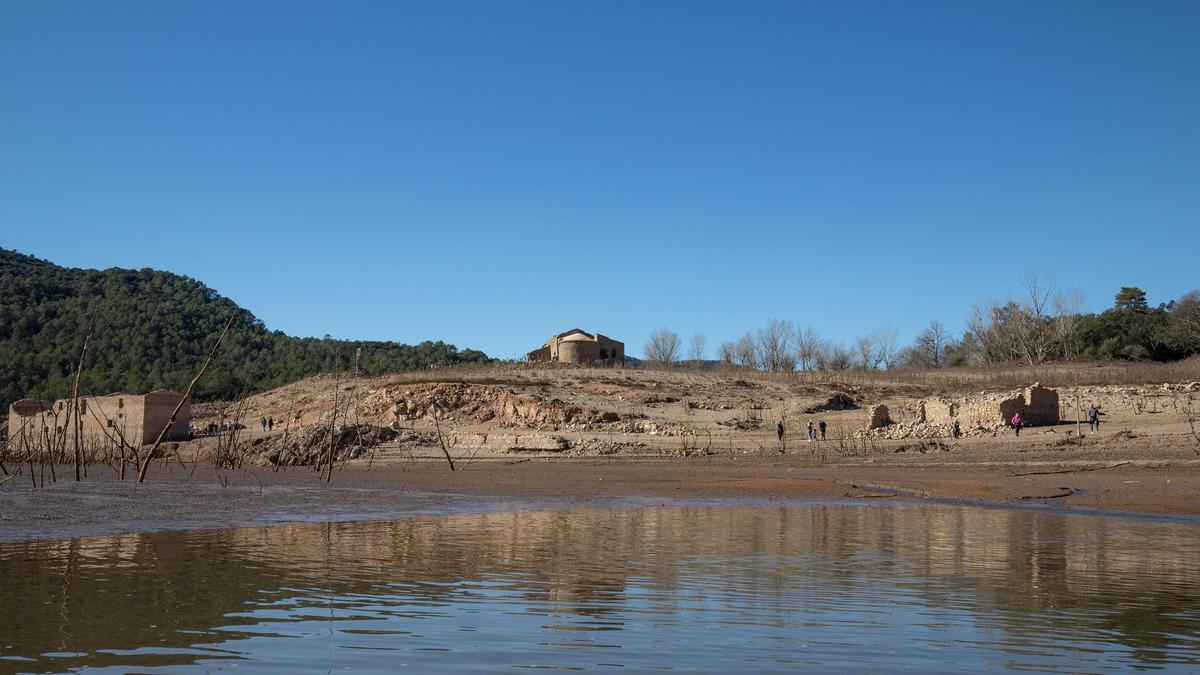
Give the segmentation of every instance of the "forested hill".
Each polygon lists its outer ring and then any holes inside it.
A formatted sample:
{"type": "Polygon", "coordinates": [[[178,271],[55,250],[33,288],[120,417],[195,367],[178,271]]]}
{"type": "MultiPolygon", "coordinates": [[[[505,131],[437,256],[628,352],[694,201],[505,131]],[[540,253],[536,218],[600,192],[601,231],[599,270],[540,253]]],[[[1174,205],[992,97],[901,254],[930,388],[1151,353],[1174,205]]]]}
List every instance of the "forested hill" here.
{"type": "Polygon", "coordinates": [[[355,348],[362,347],[362,370],[371,373],[421,369],[431,364],[447,365],[489,360],[483,352],[459,349],[439,341],[410,345],[391,342],[366,342],[293,337],[268,329],[248,311],[193,278],[156,270],[109,269],[101,271],[63,267],[0,247],[0,405],[5,416],[9,402],[25,397],[69,396],[78,356],[89,324],[95,321],[81,388],[84,393],[143,392],[166,387],[182,390],[195,374],[235,308],[236,319],[217,357],[195,391],[198,399],[234,398],[248,391],[263,390],[321,372],[334,372],[336,355],[342,369],[352,362],[355,348]]]}

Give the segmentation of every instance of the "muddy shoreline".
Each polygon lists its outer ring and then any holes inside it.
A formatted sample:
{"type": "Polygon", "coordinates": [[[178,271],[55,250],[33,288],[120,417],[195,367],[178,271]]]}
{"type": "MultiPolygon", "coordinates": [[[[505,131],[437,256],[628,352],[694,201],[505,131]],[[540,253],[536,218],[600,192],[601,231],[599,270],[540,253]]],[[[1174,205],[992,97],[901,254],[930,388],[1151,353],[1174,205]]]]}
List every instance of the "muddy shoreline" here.
{"type": "Polygon", "coordinates": [[[147,484],[118,480],[100,470],[81,483],[63,479],[34,490],[26,474],[0,485],[0,542],[156,531],[265,525],[299,521],[386,519],[405,515],[591,506],[647,506],[702,502],[848,501],[853,502],[927,502],[1046,508],[1098,513],[1161,516],[1200,521],[1200,461],[1131,460],[1120,462],[1101,460],[964,464],[940,461],[814,465],[794,456],[751,458],[702,458],[659,460],[532,459],[476,462],[453,473],[443,463],[428,461],[368,465],[353,463],[337,468],[330,483],[307,469],[274,472],[267,468],[218,472],[202,465],[193,471],[175,464],[154,466],[147,484]]]}

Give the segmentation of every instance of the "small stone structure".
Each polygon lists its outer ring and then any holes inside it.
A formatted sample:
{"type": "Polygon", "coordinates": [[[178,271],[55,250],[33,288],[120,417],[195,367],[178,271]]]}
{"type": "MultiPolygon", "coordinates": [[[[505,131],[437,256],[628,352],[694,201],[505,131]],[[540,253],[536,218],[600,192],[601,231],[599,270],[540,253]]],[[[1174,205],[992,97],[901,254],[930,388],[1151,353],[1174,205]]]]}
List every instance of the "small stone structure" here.
{"type": "Polygon", "coordinates": [[[557,362],[562,363],[624,365],[624,343],[612,339],[600,334],[591,334],[576,328],[550,337],[542,347],[527,354],[526,360],[532,362],[557,362]]]}
{"type": "Polygon", "coordinates": [[[897,423],[889,419],[887,406],[880,405],[872,408],[868,431],[878,430],[877,434],[892,438],[927,437],[948,437],[953,421],[958,420],[961,432],[965,434],[993,434],[1005,427],[1010,427],[1013,416],[1019,412],[1027,426],[1053,425],[1059,423],[1059,397],[1057,392],[1036,383],[1020,391],[1006,394],[987,394],[962,399],[932,398],[919,401],[914,407],[902,410],[902,422],[897,423]]]}
{"type": "Polygon", "coordinates": [[[869,429],[876,429],[886,427],[893,423],[890,417],[888,406],[881,404],[873,406],[870,410],[870,418],[869,429]]]}
{"type": "MultiPolygon", "coordinates": [[[[167,390],[159,390],[143,395],[114,394],[105,396],[80,397],[78,401],[78,415],[69,415],[70,398],[52,402],[26,398],[10,405],[8,427],[11,446],[17,448],[33,447],[42,448],[49,447],[51,440],[64,434],[69,446],[73,438],[75,425],[81,422],[84,444],[89,446],[119,443],[135,447],[153,443],[168,424],[172,413],[182,398],[182,394],[167,390]]],[[[190,418],[190,403],[185,403],[168,432],[166,440],[186,440],[190,418]]]]}

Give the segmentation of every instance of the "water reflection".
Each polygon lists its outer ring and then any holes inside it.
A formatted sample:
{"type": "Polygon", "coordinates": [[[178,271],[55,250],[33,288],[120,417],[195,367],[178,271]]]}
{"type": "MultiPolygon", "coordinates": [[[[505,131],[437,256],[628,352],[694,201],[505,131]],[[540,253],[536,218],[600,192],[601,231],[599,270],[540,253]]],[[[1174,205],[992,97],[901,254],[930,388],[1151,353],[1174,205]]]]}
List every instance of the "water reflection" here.
{"type": "Polygon", "coordinates": [[[1190,525],[993,509],[833,505],[829,506],[602,509],[420,517],[375,523],[300,524],[262,528],[134,535],[0,545],[0,671],[57,671],[76,668],[208,672],[240,665],[256,672],[350,669],[380,672],[493,670],[515,667],[674,669],[685,671],[807,670],[938,670],[1057,669],[1103,671],[1133,667],[1195,671],[1200,664],[1200,527],[1190,525]]]}

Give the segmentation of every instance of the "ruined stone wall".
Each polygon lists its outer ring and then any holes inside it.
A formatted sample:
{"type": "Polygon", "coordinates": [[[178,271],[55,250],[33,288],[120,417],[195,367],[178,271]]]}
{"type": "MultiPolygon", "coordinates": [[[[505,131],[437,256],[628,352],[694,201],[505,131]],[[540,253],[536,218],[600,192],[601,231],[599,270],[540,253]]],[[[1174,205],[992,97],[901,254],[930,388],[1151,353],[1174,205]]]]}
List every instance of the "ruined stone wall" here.
{"type": "Polygon", "coordinates": [[[871,408],[870,413],[870,417],[869,428],[874,429],[882,428],[890,425],[893,423],[890,417],[888,406],[880,404],[871,408]]]}
{"type": "Polygon", "coordinates": [[[1036,383],[1024,391],[1024,407],[1022,414],[1026,424],[1035,425],[1052,425],[1059,423],[1059,397],[1057,392],[1049,388],[1043,387],[1036,383]]]}
{"type": "Polygon", "coordinates": [[[602,353],[611,361],[624,363],[624,343],[601,336],[599,336],[597,343],[598,347],[597,351],[598,355],[602,353]]]}
{"type": "Polygon", "coordinates": [[[51,403],[47,401],[35,399],[22,399],[10,405],[8,424],[9,447],[16,449],[24,449],[26,439],[31,447],[40,447],[45,444],[44,438],[53,434],[56,425],[51,403]]]}
{"type": "Polygon", "coordinates": [[[925,400],[921,402],[920,407],[923,411],[923,416],[919,415],[926,423],[933,424],[950,425],[953,419],[956,415],[959,404],[950,400],[939,398],[925,400]]]}
{"type": "Polygon", "coordinates": [[[139,396],[113,395],[115,396],[90,397],[80,398],[80,416],[85,444],[97,444],[107,445],[111,442],[124,443],[134,446],[143,445],[143,397],[139,396]]]}
{"type": "MultiPolygon", "coordinates": [[[[142,444],[149,444],[155,442],[158,436],[170,421],[171,414],[182,398],[182,394],[165,390],[148,393],[144,398],[144,416],[142,422],[142,444]]],[[[185,403],[170,428],[166,437],[167,440],[177,440],[186,438],[188,426],[191,418],[190,409],[190,403],[185,403]]]]}
{"type": "MultiPolygon", "coordinates": [[[[10,429],[20,429],[23,423],[30,429],[37,427],[52,437],[63,433],[69,444],[74,437],[76,424],[81,427],[84,446],[96,446],[122,442],[132,446],[139,446],[154,442],[167,421],[182,395],[174,392],[161,391],[143,396],[120,395],[79,397],[77,415],[69,415],[70,398],[51,402],[26,399],[10,406],[10,429]]],[[[168,440],[179,440],[186,438],[190,415],[190,405],[185,405],[168,435],[168,440]]]]}
{"type": "Polygon", "coordinates": [[[893,438],[921,437],[926,438],[945,437],[950,435],[953,422],[957,419],[962,434],[993,434],[1011,423],[1012,417],[1019,412],[1027,425],[1053,425],[1059,422],[1059,396],[1054,390],[1036,384],[1019,392],[982,395],[960,399],[930,398],[917,403],[911,420],[904,414],[900,423],[887,419],[887,408],[881,405],[873,408],[868,430],[874,436],[893,438]]]}

